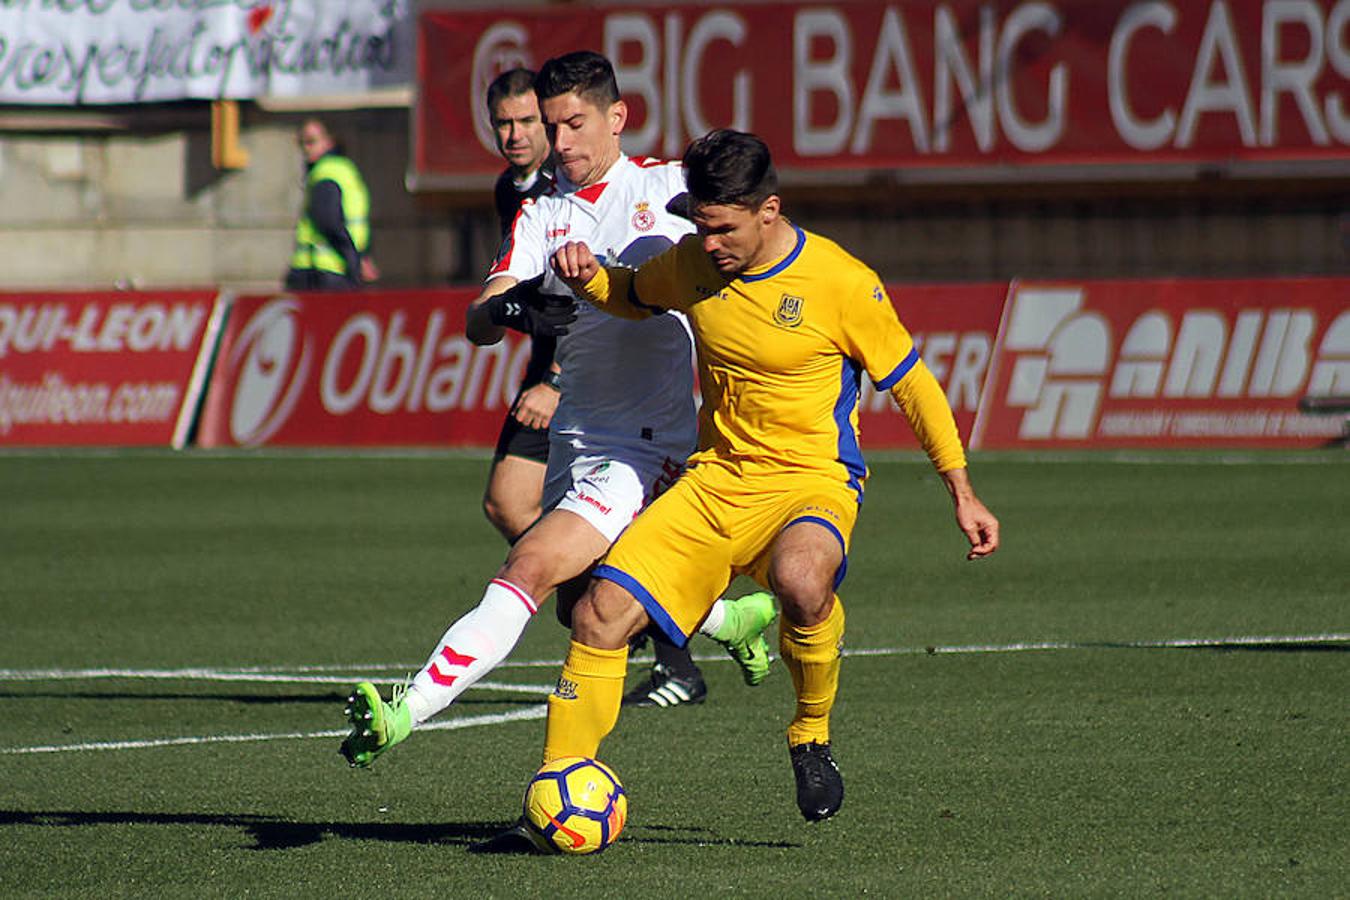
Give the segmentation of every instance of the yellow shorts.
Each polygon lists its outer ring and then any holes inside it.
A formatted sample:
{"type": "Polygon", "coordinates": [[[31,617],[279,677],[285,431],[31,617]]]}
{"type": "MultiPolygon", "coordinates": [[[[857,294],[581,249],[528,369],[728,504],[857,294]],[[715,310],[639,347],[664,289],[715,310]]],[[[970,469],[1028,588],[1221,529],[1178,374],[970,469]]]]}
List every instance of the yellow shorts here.
{"type": "Polygon", "coordinates": [[[655,626],[677,645],[684,645],[734,576],[745,574],[766,587],[771,548],[777,535],[788,525],[801,521],[815,522],[827,528],[838,538],[844,557],[834,578],[837,589],[847,569],[847,550],[858,511],[858,491],[847,484],[831,480],[816,473],[779,470],[748,473],[714,460],[693,467],[631,523],[592,574],[624,587],[642,604],[655,626]]]}

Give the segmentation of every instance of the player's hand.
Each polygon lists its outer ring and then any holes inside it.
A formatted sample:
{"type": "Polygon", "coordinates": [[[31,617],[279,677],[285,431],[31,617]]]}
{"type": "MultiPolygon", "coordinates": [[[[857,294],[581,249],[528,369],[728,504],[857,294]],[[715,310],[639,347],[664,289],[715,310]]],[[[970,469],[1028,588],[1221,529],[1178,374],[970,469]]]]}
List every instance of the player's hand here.
{"type": "Polygon", "coordinates": [[[537,384],[528,388],[521,393],[512,412],[516,420],[527,427],[542,429],[548,428],[560,398],[560,391],[543,384],[537,384]]]}
{"type": "Polygon", "coordinates": [[[968,560],[981,559],[995,552],[999,545],[999,522],[976,495],[970,483],[968,472],[964,467],[942,472],[942,477],[953,500],[957,524],[969,541],[971,548],[967,555],[968,560]]]}
{"type": "Polygon", "coordinates": [[[567,242],[554,253],[553,266],[556,273],[574,289],[582,287],[594,277],[601,265],[585,242],[567,242]]]}
{"type": "Polygon", "coordinates": [[[564,336],[577,316],[574,298],[567,295],[543,293],[538,290],[545,276],[541,275],[526,281],[520,282],[504,292],[490,297],[485,303],[490,320],[494,324],[529,334],[543,336],[564,336]]]}
{"type": "Polygon", "coordinates": [[[976,496],[970,494],[965,496],[957,495],[955,502],[955,512],[958,525],[969,541],[971,546],[966,558],[972,560],[983,558],[995,552],[999,545],[999,523],[997,519],[976,496]]]}
{"type": "Polygon", "coordinates": [[[363,283],[373,283],[379,280],[381,276],[380,270],[372,258],[368,256],[362,256],[359,265],[360,278],[363,283]]]}

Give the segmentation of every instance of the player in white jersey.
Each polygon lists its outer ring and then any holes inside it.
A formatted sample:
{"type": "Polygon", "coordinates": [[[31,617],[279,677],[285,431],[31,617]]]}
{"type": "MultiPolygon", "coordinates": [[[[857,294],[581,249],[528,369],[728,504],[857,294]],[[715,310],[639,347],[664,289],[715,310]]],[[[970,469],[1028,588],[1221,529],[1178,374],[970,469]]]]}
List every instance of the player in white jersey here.
{"type": "MultiPolygon", "coordinates": [[[[575,460],[620,451],[644,463],[642,486],[651,488],[668,465],[681,466],[696,443],[690,336],[682,316],[658,316],[639,322],[617,320],[584,303],[575,308],[577,319],[558,343],[555,358],[562,370],[562,395],[550,427],[550,460],[557,454],[558,465],[550,464],[543,505],[573,510],[613,540],[628,521],[610,521],[612,515],[574,496],[563,496],[575,460]]],[[[553,189],[534,201],[526,201],[489,279],[505,276],[521,283],[544,275],[540,291],[562,295],[569,293],[547,264],[554,251],[576,235],[588,235],[612,261],[635,266],[666,249],[694,229],[687,220],[665,210],[666,204],[685,189],[680,164],[620,156],[591,186],[579,187],[560,169],[553,189]]]]}
{"type": "MultiPolygon", "coordinates": [[[[366,767],[506,658],[542,601],[559,589],[559,618],[570,624],[570,607],[584,586],[584,576],[646,503],[678,477],[696,442],[690,336],[684,320],[664,314],[637,323],[615,319],[585,305],[577,308],[548,265],[553,252],[569,240],[587,240],[614,261],[635,265],[665,249],[694,229],[666,206],[685,189],[679,166],[623,156],[618,139],[627,117],[609,61],[586,50],[547,61],[534,84],[552,144],[557,182],[551,192],[523,206],[481,293],[468,310],[465,334],[477,344],[499,342],[506,328],[560,336],[555,357],[563,371],[562,395],[552,420],[543,516],[518,540],[475,607],[452,623],[411,683],[386,703],[369,681],[357,684],[345,710],[352,730],[340,749],[352,766],[366,767]]],[[[716,603],[702,629],[732,653],[748,683],[757,684],[768,672],[768,646],[761,633],[774,616],[773,597],[763,593],[716,603]]],[[[703,698],[673,696],[671,703],[703,698]]]]}

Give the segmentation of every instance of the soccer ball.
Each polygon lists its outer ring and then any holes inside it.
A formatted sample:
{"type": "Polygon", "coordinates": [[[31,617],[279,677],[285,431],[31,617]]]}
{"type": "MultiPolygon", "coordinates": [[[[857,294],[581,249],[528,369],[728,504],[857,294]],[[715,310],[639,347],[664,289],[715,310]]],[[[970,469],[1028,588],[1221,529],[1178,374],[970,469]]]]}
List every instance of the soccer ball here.
{"type": "Polygon", "coordinates": [[[601,851],[616,839],[624,827],[627,813],[626,793],[612,770],[597,760],[581,757],[564,757],[544,765],[531,781],[525,795],[524,812],[526,820],[543,841],[565,854],[586,854],[601,851]]]}

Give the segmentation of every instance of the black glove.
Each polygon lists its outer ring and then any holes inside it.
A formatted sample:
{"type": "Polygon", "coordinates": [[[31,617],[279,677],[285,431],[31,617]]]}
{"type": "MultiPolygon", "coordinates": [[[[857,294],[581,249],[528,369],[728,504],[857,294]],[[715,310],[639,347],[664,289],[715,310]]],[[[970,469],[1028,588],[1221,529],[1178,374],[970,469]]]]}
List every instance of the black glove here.
{"type": "Polygon", "coordinates": [[[528,334],[540,336],[560,336],[567,333],[570,325],[577,317],[574,298],[569,295],[542,293],[538,290],[545,276],[541,275],[517,284],[503,293],[495,295],[485,302],[492,323],[528,334]]]}

